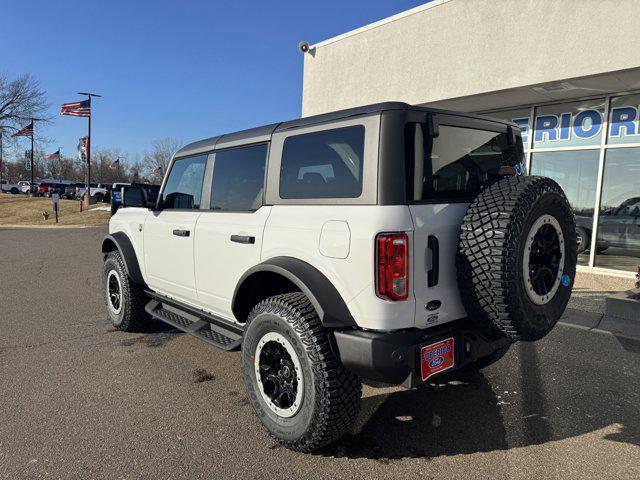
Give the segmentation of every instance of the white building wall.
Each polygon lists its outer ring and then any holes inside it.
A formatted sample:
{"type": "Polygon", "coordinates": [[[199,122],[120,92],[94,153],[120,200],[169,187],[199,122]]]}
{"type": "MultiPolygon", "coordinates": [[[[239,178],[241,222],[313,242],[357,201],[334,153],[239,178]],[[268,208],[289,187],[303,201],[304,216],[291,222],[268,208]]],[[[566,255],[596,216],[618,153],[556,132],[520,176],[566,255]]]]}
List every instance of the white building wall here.
{"type": "MultiPolygon", "coordinates": [[[[436,0],[423,6],[315,45],[304,61],[303,116],[383,101],[402,101],[412,104],[422,104],[574,78],[640,68],[640,0],[436,0]]],[[[599,95],[598,91],[583,91],[582,95],[599,95]]]]}

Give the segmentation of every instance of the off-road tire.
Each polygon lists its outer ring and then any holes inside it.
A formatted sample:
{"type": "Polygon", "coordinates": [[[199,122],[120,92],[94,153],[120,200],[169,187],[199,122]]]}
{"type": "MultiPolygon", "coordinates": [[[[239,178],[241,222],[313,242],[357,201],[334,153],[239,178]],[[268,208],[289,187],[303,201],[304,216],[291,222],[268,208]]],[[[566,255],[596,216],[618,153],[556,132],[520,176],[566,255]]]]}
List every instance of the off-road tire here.
{"type": "Polygon", "coordinates": [[[343,367],[331,349],[329,334],[323,327],[310,301],[303,293],[295,292],[271,297],[257,304],[249,314],[242,347],[242,361],[243,379],[248,397],[257,415],[270,436],[285,447],[296,451],[307,452],[314,451],[337,440],[350,431],[356,419],[359,408],[362,389],[360,378],[343,367]],[[295,350],[302,370],[304,385],[301,405],[296,414],[288,418],[280,417],[268,406],[259,390],[254,362],[259,361],[255,357],[258,341],[272,331],[284,336],[295,350]]]}
{"type": "Polygon", "coordinates": [[[104,264],[102,278],[102,290],[106,305],[109,319],[114,327],[119,330],[128,332],[143,330],[150,318],[144,308],[149,299],[142,288],[138,285],[128,276],[123,259],[118,251],[113,251],[107,255],[104,264]],[[110,299],[108,297],[107,283],[110,272],[116,272],[120,281],[121,299],[121,307],[119,312],[115,313],[109,306],[110,299]]]}
{"type": "Polygon", "coordinates": [[[514,340],[535,341],[549,333],[564,311],[569,299],[575,276],[577,256],[576,227],[572,210],[560,186],[554,181],[545,177],[512,176],[503,178],[484,188],[472,202],[462,223],[457,261],[457,271],[460,295],[470,320],[489,338],[507,337],[514,340]],[[528,235],[535,223],[545,215],[549,215],[557,221],[561,229],[564,244],[563,271],[562,281],[544,305],[534,303],[527,292],[523,266],[528,235]]]}

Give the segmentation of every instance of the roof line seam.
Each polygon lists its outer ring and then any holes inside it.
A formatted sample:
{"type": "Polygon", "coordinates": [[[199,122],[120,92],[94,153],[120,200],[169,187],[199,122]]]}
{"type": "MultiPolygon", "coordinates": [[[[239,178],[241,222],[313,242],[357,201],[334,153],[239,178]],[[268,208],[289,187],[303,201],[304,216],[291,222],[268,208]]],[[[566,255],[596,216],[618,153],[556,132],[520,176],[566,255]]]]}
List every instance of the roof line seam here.
{"type": "Polygon", "coordinates": [[[351,37],[395,22],[442,5],[452,0],[432,0],[432,1],[404,12],[399,13],[372,23],[319,42],[310,46],[312,48],[321,48],[341,41],[351,37]]]}

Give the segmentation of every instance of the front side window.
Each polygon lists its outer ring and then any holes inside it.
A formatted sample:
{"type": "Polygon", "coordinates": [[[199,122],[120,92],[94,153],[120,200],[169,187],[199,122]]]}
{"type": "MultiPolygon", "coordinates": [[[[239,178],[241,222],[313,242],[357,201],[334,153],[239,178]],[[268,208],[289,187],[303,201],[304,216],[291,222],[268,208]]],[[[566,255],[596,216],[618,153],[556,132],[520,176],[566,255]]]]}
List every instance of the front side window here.
{"type": "Polygon", "coordinates": [[[211,196],[211,209],[223,211],[256,211],[262,204],[264,187],[265,167],[267,152],[267,144],[238,148],[217,152],[215,156],[211,196]]]}
{"type": "Polygon", "coordinates": [[[408,151],[414,160],[413,177],[413,201],[420,201],[442,199],[471,199],[479,193],[480,187],[494,176],[500,174],[502,166],[515,166],[523,161],[523,152],[520,139],[516,145],[509,145],[507,133],[443,125],[439,125],[439,137],[430,138],[421,124],[409,124],[406,128],[408,151]]]}
{"type": "Polygon", "coordinates": [[[340,198],[358,198],[362,192],[365,127],[360,125],[291,136],[284,141],[281,163],[280,178],[280,198],[287,199],[340,198]]]}
{"type": "Polygon", "coordinates": [[[200,206],[203,181],[207,158],[206,154],[198,156],[183,158],[175,160],[168,176],[163,193],[163,204],[164,208],[184,209],[198,209],[200,206]]]}

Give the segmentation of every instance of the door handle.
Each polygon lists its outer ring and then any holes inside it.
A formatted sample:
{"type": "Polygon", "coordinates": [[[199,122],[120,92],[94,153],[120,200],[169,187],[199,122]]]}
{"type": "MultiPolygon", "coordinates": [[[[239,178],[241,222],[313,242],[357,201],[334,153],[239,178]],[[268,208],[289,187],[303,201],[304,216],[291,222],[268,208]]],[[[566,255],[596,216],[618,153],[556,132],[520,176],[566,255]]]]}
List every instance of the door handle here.
{"type": "Polygon", "coordinates": [[[179,229],[174,229],[172,233],[174,234],[172,235],[183,237],[188,237],[190,236],[190,232],[189,230],[179,229]]]}
{"type": "Polygon", "coordinates": [[[250,244],[254,244],[255,242],[255,237],[253,236],[235,235],[231,235],[230,240],[233,242],[237,243],[250,244]]]}
{"type": "Polygon", "coordinates": [[[427,273],[427,286],[430,287],[436,286],[438,283],[439,271],[439,243],[438,238],[432,235],[428,235],[427,244],[428,248],[431,252],[431,269],[427,273]]]}

